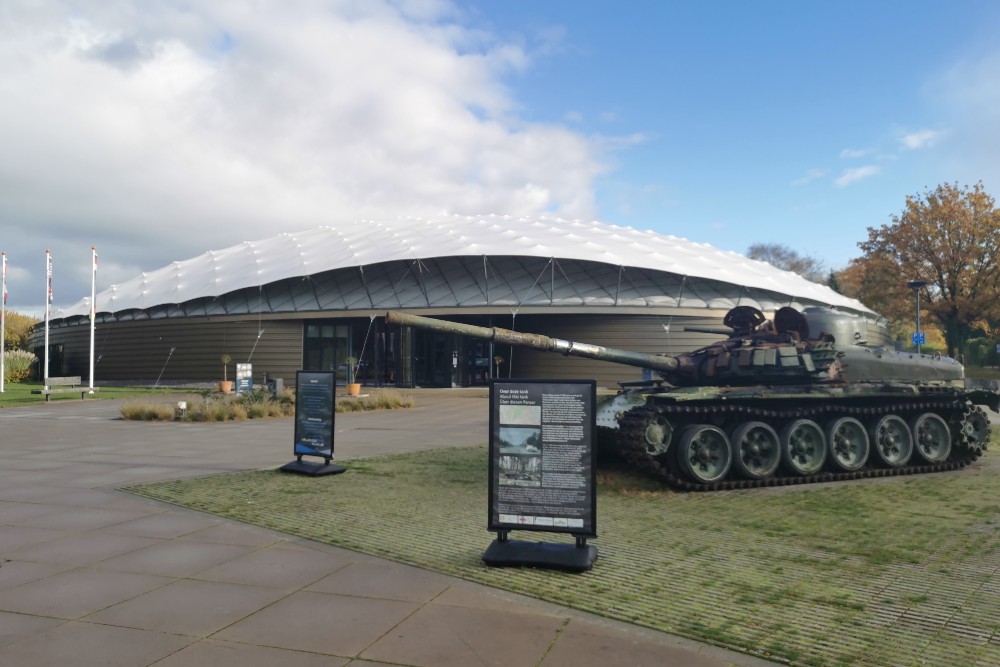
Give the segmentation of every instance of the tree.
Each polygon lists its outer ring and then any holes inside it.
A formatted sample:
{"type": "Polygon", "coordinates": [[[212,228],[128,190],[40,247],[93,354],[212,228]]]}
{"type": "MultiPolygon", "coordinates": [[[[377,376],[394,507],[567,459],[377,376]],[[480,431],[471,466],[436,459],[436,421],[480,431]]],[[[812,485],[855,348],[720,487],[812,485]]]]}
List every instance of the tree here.
{"type": "Polygon", "coordinates": [[[26,349],[32,328],[41,321],[36,318],[13,311],[6,311],[5,316],[4,349],[26,349]]]}
{"type": "Polygon", "coordinates": [[[908,196],[902,213],[891,217],[892,223],[878,228],[868,228],[868,240],[858,244],[865,255],[851,263],[859,284],[858,297],[871,307],[893,317],[902,317],[907,308],[913,314],[914,293],[907,285],[907,281],[924,280],[930,284],[920,292],[923,309],[942,326],[949,354],[955,355],[977,322],[1000,317],[1000,212],[996,209],[994,200],[978,182],[974,187],[943,184],[918,195],[908,196]]]}
{"type": "Polygon", "coordinates": [[[781,244],[769,243],[757,243],[750,246],[747,252],[748,258],[766,262],[777,268],[794,272],[813,282],[825,284],[827,279],[827,274],[823,261],[814,257],[801,255],[796,251],[781,244]]]}

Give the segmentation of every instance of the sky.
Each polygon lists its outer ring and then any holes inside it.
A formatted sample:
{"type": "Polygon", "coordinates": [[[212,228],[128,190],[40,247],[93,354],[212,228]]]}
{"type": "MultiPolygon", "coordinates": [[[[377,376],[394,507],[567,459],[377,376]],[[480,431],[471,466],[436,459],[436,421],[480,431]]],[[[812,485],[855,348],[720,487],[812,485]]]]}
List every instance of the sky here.
{"type": "Polygon", "coordinates": [[[8,257],[8,309],[39,316],[45,311],[45,249],[52,251],[54,306],[70,306],[91,293],[91,246],[99,252],[98,291],[177,261],[240,243],[316,227],[439,213],[537,215],[599,221],[669,234],[744,254],[753,243],[779,243],[837,270],[859,255],[858,243],[903,210],[906,200],[942,183],[983,184],[988,193],[1000,194],[1000,2],[900,0],[818,2],[522,0],[211,0],[5,0],[0,5],[0,247],[8,257]]]}

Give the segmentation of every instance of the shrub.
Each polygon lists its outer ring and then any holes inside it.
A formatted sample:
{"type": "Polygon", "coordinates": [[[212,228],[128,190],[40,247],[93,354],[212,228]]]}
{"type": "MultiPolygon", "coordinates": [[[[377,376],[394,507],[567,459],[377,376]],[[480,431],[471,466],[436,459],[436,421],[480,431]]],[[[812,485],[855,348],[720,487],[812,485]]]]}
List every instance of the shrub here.
{"type": "Polygon", "coordinates": [[[256,389],[252,391],[243,393],[235,398],[235,402],[245,406],[256,405],[262,405],[271,402],[272,397],[269,391],[265,388],[263,389],[256,389]]]}
{"type": "Polygon", "coordinates": [[[247,413],[250,419],[255,419],[264,418],[269,416],[269,405],[262,403],[251,403],[247,409],[247,413]]]}
{"type": "Polygon", "coordinates": [[[175,419],[176,415],[174,407],[169,405],[148,403],[134,400],[124,402],[120,409],[120,413],[123,420],[154,421],[171,421],[175,419]]]}
{"type": "Polygon", "coordinates": [[[207,406],[208,410],[209,418],[215,421],[223,422],[229,420],[231,412],[231,407],[227,400],[220,400],[212,403],[207,406]]]}
{"type": "MultiPolygon", "coordinates": [[[[187,410],[182,413],[171,405],[159,405],[134,401],[125,402],[121,409],[122,418],[129,420],[154,420],[167,421],[175,419],[196,422],[218,421],[219,422],[293,416],[295,411],[295,398],[294,391],[286,389],[277,397],[272,397],[265,389],[237,396],[208,391],[202,394],[203,401],[190,401],[187,410]]],[[[342,398],[336,402],[337,412],[345,412],[413,407],[413,398],[393,389],[375,390],[370,395],[356,398],[342,398]]]]}
{"type": "Polygon", "coordinates": [[[348,412],[403,408],[413,407],[414,402],[412,396],[405,395],[394,389],[377,390],[366,396],[340,398],[336,404],[336,412],[348,412]]]}
{"type": "Polygon", "coordinates": [[[280,404],[284,406],[290,405],[294,408],[296,397],[294,390],[286,387],[278,394],[277,399],[280,404]]]}
{"type": "Polygon", "coordinates": [[[20,382],[28,378],[32,373],[33,365],[38,361],[37,357],[33,354],[24,350],[16,349],[4,350],[4,379],[5,383],[11,383],[20,382]]]}
{"type": "Polygon", "coordinates": [[[286,403],[288,402],[273,402],[268,405],[268,417],[281,417],[294,416],[295,410],[294,402],[286,403]]]}

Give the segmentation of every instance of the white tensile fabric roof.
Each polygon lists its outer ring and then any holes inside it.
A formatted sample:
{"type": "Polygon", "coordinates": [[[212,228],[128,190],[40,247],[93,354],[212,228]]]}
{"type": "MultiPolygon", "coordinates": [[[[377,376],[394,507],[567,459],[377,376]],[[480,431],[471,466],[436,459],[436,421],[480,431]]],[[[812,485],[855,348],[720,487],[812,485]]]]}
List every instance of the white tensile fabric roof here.
{"type": "MultiPolygon", "coordinates": [[[[219,296],[245,288],[338,269],[399,261],[462,256],[522,256],[584,260],[619,266],[641,268],[718,281],[748,288],[765,290],[809,302],[845,308],[860,313],[873,313],[865,305],[797,275],[735,253],[672,236],[599,222],[571,221],[548,217],[473,216],[449,216],[402,218],[389,221],[359,221],[348,225],[326,226],[244,243],[171,264],[100,292],[96,298],[96,311],[113,313],[219,296]]],[[[90,314],[89,298],[56,313],[59,317],[85,316],[90,314]]]]}

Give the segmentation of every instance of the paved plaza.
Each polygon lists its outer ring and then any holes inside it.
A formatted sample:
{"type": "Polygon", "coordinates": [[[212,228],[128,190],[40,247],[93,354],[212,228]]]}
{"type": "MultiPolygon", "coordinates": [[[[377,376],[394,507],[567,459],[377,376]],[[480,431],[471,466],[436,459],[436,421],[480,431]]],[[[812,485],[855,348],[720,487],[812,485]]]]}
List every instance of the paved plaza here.
{"type": "MultiPolygon", "coordinates": [[[[765,665],[761,660],[466,582],[458,579],[127,494],[116,489],[129,485],[235,471],[275,468],[291,460],[292,419],[217,424],[125,422],[119,419],[119,400],[62,401],[0,410],[0,666],[96,665],[178,667],[239,665],[272,667],[408,665],[434,667],[485,665],[561,667],[624,665],[688,666],[765,665]]],[[[335,460],[486,442],[488,401],[484,390],[417,390],[415,409],[337,415],[335,460]]],[[[484,548],[492,539],[484,524],[484,548]]]]}

